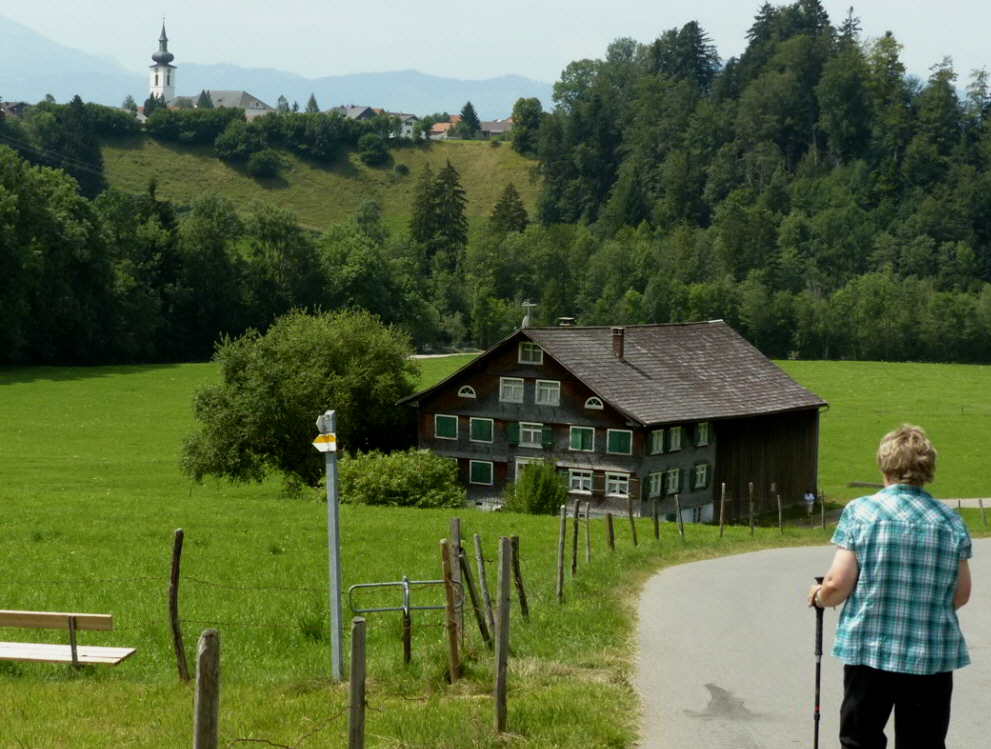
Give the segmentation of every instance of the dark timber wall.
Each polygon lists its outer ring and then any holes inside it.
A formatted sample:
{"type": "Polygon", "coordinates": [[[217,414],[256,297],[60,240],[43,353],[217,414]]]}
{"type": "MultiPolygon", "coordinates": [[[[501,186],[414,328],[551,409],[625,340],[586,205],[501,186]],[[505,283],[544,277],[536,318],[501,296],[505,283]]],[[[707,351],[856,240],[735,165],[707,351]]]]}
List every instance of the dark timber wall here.
{"type": "Polygon", "coordinates": [[[799,502],[806,491],[817,492],[818,433],[819,416],[817,409],[773,415],[715,422],[716,442],[716,459],[712,494],[718,503],[721,484],[725,481],[727,498],[726,511],[729,519],[746,516],[748,512],[748,484],[753,481],[757,513],[776,510],[776,500],[770,489],[773,482],[785,506],[799,502]]]}

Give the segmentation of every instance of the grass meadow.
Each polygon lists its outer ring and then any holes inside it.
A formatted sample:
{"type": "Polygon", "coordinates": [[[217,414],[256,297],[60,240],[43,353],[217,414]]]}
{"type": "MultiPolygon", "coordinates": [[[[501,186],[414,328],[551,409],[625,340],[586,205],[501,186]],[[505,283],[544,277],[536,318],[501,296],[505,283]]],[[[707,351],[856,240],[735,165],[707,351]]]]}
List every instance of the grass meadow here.
{"type": "MultiPolygon", "coordinates": [[[[347,685],[331,682],[327,618],[326,506],[317,493],[306,499],[286,498],[275,480],[258,485],[190,484],[177,471],[181,440],[192,424],[190,401],[197,388],[216,380],[213,364],[85,369],[0,369],[0,497],[4,532],[0,545],[0,608],[113,613],[116,631],[80,633],[81,643],[134,646],[138,653],[117,667],[81,668],[0,662],[0,747],[173,747],[189,744],[192,728],[192,687],[178,680],[166,618],[166,590],[174,528],[185,533],[179,603],[187,654],[192,661],[200,632],[211,625],[221,631],[221,746],[339,747],[345,742],[347,685]]],[[[720,540],[717,529],[690,526],[683,541],[672,524],[662,524],[660,541],[653,540],[649,519],[638,521],[639,547],[633,548],[625,522],[618,524],[617,550],[608,553],[602,521],[592,521],[592,560],[566,579],[564,605],[554,599],[558,519],[461,511],[463,535],[482,534],[486,556],[494,562],[498,535],[518,534],[531,615],[526,623],[512,610],[508,736],[492,733],[492,659],[474,626],[467,626],[462,680],[450,687],[440,611],[414,614],[413,664],[403,666],[398,614],[368,613],[367,747],[629,747],[636,741],[638,701],[629,681],[635,649],[635,601],[640,582],[664,565],[776,546],[826,543],[829,532],[789,526],[783,536],[775,529],[731,527],[720,540]]],[[[854,496],[841,487],[849,479],[872,480],[871,446],[884,430],[906,419],[928,427],[941,451],[938,490],[942,496],[986,496],[982,473],[987,417],[977,398],[988,389],[986,367],[790,362],[782,366],[833,404],[823,418],[821,470],[827,494],[854,496]]],[[[355,507],[341,507],[343,585],[440,577],[439,540],[447,535],[451,512],[355,507]]],[[[422,360],[424,385],[445,375],[462,358],[422,360]]],[[[63,641],[65,632],[9,629],[3,639],[63,641]]],[[[394,591],[360,599],[363,606],[399,605],[394,591]]],[[[440,604],[439,588],[416,590],[413,604],[440,604]]],[[[975,536],[984,534],[976,510],[963,510],[975,536]]]]}
{"type": "Polygon", "coordinates": [[[414,190],[422,170],[429,165],[435,175],[449,160],[458,172],[467,197],[466,214],[473,230],[485,221],[507,184],[513,182],[531,214],[540,188],[528,178],[533,163],[512,150],[508,142],[493,147],[490,142],[476,141],[437,142],[391,151],[389,160],[380,167],[365,166],[354,151],[343,155],[330,165],[317,165],[282,151],[288,168],[276,179],[256,180],[248,176],[241,165],[227,163],[216,158],[211,147],[167,144],[142,135],[108,139],[103,144],[104,171],[109,185],[128,192],[144,193],[152,177],[157,178],[157,196],[186,204],[193,195],[212,193],[230,198],[243,208],[256,199],[293,211],[303,226],[320,231],[354,216],[361,204],[371,199],[381,203],[386,220],[396,231],[406,227],[414,190]],[[401,162],[409,168],[409,174],[400,177],[393,168],[401,162]]]}

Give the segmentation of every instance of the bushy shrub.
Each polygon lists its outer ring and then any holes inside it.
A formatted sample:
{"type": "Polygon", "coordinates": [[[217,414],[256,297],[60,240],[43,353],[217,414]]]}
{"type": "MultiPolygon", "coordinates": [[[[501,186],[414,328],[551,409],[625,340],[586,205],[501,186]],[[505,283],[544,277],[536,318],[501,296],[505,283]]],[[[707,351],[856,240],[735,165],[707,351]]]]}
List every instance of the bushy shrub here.
{"type": "Polygon", "coordinates": [[[256,178],[271,178],[277,176],[285,164],[280,154],[272,149],[264,149],[251,154],[247,163],[246,170],[249,176],[256,178]]]}
{"type": "Polygon", "coordinates": [[[229,161],[245,161],[253,154],[265,148],[265,135],[259,127],[250,124],[243,120],[232,120],[214,141],[214,149],[218,158],[229,161]]]}
{"type": "Polygon", "coordinates": [[[193,144],[211,145],[233,119],[244,120],[245,115],[243,109],[222,107],[215,109],[191,109],[185,110],[159,109],[149,116],[145,126],[147,132],[155,139],[193,144]]]}
{"type": "Polygon", "coordinates": [[[400,162],[395,164],[394,168],[394,172],[399,176],[406,176],[410,174],[410,169],[408,165],[402,162],[400,162]]]}
{"type": "Polygon", "coordinates": [[[457,507],[462,503],[464,492],[457,480],[457,468],[454,462],[424,450],[412,449],[385,454],[376,451],[344,456],[339,463],[339,482],[340,498],[343,503],[428,508],[457,507]]]}
{"type": "Polygon", "coordinates": [[[533,514],[558,514],[561,505],[567,503],[568,497],[567,485],[563,476],[559,474],[551,463],[542,462],[526,465],[517,483],[507,485],[503,496],[505,509],[514,512],[533,514]]]}
{"type": "Polygon", "coordinates": [[[373,133],[366,133],[359,138],[358,145],[359,156],[363,163],[369,166],[375,166],[384,163],[388,158],[388,148],[386,142],[380,135],[373,133]]]}

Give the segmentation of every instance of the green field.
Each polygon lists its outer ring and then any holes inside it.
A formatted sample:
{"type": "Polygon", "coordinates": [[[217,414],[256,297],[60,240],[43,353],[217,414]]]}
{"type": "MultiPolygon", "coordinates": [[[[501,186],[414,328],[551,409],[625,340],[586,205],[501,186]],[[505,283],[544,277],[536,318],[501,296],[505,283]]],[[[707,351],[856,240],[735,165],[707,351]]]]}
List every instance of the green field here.
{"type": "Polygon", "coordinates": [[[104,170],[108,184],[128,192],[144,192],[153,176],[157,181],[157,196],[184,204],[203,194],[219,194],[245,207],[253,200],[261,200],[294,212],[303,226],[319,231],[352,217],[363,203],[372,199],[382,204],[384,217],[397,229],[406,227],[416,180],[428,163],[435,175],[448,159],[458,171],[467,199],[466,214],[473,227],[488,217],[506,185],[513,181],[529,211],[534,209],[539,187],[528,176],[533,163],[514,152],[506,142],[494,148],[489,142],[461,141],[440,142],[391,151],[392,158],[383,166],[372,168],[363,164],[354,153],[343,155],[331,166],[319,166],[284,152],[289,167],[280,178],[258,181],[247,176],[241,166],[218,160],[210,147],[191,147],[162,143],[144,135],[103,141],[104,170]],[[411,171],[405,177],[395,174],[395,163],[405,163],[411,171]]]}
{"type": "MultiPolygon", "coordinates": [[[[176,677],[166,619],[165,597],[173,530],[182,527],[185,538],[179,599],[187,654],[193,656],[199,632],[212,625],[220,630],[222,656],[221,745],[241,745],[237,738],[303,748],[343,745],[346,686],[331,683],[327,623],[326,503],[280,497],[280,482],[240,486],[211,482],[196,487],[181,477],[176,466],[182,438],[192,424],[190,401],[195,388],[215,381],[213,364],[152,367],[0,370],[0,505],[5,510],[0,589],[4,608],[114,613],[117,631],[80,634],[82,643],[136,646],[137,654],[116,668],[86,668],[75,674],[68,667],[0,662],[0,747],[176,747],[190,742],[193,692],[176,677]]],[[[635,644],[634,601],[641,580],[663,565],[778,545],[825,543],[829,532],[789,528],[782,538],[776,530],[731,528],[722,540],[713,528],[690,527],[688,541],[680,541],[672,524],[663,525],[660,543],[652,540],[649,520],[639,520],[640,547],[633,549],[622,523],[616,553],[605,549],[602,522],[592,521],[593,560],[566,582],[564,606],[554,600],[557,519],[463,511],[463,534],[481,533],[488,558],[495,560],[497,535],[518,534],[532,619],[525,624],[513,609],[508,739],[492,735],[492,661],[475,628],[468,627],[463,680],[446,685],[447,660],[440,617],[435,611],[414,617],[413,666],[402,666],[398,615],[369,613],[368,747],[631,747],[639,715],[630,681],[635,644]]],[[[904,419],[929,426],[941,452],[940,494],[984,495],[979,464],[985,412],[959,407],[987,390],[986,368],[792,362],[786,369],[833,404],[823,419],[822,471],[827,492],[856,469],[858,479],[871,480],[870,450],[881,432],[904,419]],[[919,394],[909,407],[898,409],[909,391],[919,394]]],[[[344,584],[440,577],[439,547],[452,512],[343,507],[341,515],[344,584]]],[[[61,641],[65,633],[4,630],[3,639],[61,641]]],[[[424,360],[424,384],[445,374],[444,360],[424,360]]],[[[964,511],[973,531],[982,532],[976,511],[964,511]]],[[[365,605],[391,605],[384,597],[363,599],[365,605]]],[[[424,603],[440,602],[424,589],[424,603]]]]}

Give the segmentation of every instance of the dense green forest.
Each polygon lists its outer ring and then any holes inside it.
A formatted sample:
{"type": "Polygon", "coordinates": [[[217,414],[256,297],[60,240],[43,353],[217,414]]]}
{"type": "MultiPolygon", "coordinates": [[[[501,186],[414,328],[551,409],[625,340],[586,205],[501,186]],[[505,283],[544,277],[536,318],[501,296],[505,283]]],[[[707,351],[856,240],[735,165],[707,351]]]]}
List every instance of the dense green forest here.
{"type": "MultiPolygon", "coordinates": [[[[949,59],[935,62],[926,81],[907,75],[895,37],[863,39],[854,12],[835,24],[816,0],[788,4],[759,6],[741,57],[724,60],[695,22],[663,32],[649,43],[619,38],[597,59],[571,62],[555,85],[552,112],[534,99],[521,99],[514,109],[513,148],[531,157],[541,196],[529,215],[514,185],[509,183],[482,231],[469,231],[464,208],[470,199],[453,167],[419,172],[404,231],[390,230],[378,204],[366,203],[351,220],[317,233],[302,229],[291,212],[259,203],[238,206],[218,195],[194,196],[182,203],[156,197],[154,182],[140,195],[107,188],[100,169],[99,137],[138,130],[133,117],[77,101],[33,106],[23,121],[1,123],[0,168],[0,362],[64,363],[203,359],[219,337],[266,326],[292,308],[362,307],[406,329],[420,349],[488,345],[518,326],[528,299],[537,325],[568,315],[583,324],[629,324],[723,318],[772,357],[991,362],[991,94],[986,71],[973,71],[961,82],[949,59]]],[[[144,130],[153,138],[177,144],[212,144],[218,159],[247,161],[262,152],[277,172],[279,152],[328,163],[350,149],[381,160],[383,142],[396,149],[388,120],[358,127],[316,112],[285,112],[248,123],[225,109],[154,112],[144,130]]]]}

